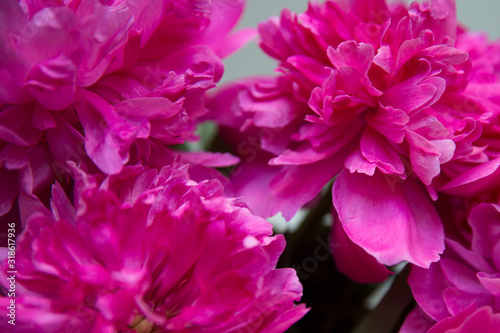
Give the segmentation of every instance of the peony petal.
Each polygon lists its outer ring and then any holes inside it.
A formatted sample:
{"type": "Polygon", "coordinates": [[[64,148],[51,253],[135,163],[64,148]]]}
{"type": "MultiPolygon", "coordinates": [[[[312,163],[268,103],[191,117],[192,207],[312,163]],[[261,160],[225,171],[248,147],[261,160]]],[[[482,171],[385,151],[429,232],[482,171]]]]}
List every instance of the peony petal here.
{"type": "Polygon", "coordinates": [[[494,314],[490,307],[484,307],[478,308],[474,303],[466,309],[452,317],[447,318],[437,324],[428,331],[430,333],[470,333],[483,332],[492,333],[497,332],[500,327],[500,314],[494,314]]]}
{"type": "Polygon", "coordinates": [[[11,208],[13,203],[19,192],[18,170],[8,170],[1,166],[0,171],[0,188],[2,189],[0,192],[0,216],[5,215],[11,208]]]}
{"type": "Polygon", "coordinates": [[[240,162],[239,158],[228,153],[221,153],[205,152],[201,151],[199,152],[181,152],[180,155],[182,160],[193,165],[201,165],[209,167],[227,167],[232,166],[240,162]]]}
{"type": "Polygon", "coordinates": [[[36,143],[42,138],[42,132],[32,126],[31,121],[33,114],[33,104],[28,104],[26,105],[14,105],[6,107],[2,107],[2,111],[0,113],[0,140],[1,140],[15,144],[19,146],[28,146],[36,143]]]}
{"type": "Polygon", "coordinates": [[[472,249],[484,258],[492,258],[494,255],[494,249],[500,241],[500,206],[493,204],[481,203],[472,209],[469,215],[469,223],[472,228],[472,249]]]}
{"type": "Polygon", "coordinates": [[[37,99],[40,104],[47,109],[56,110],[61,110],[67,107],[73,102],[76,91],[76,66],[69,58],[63,55],[60,55],[56,57],[45,61],[38,64],[30,70],[25,80],[25,85],[27,92],[37,99]]]}
{"type": "Polygon", "coordinates": [[[52,186],[51,209],[53,214],[56,220],[63,220],[74,223],[75,221],[75,209],[64,192],[60,184],[57,182],[52,186]]]}
{"type": "Polygon", "coordinates": [[[336,265],[340,272],[346,275],[351,279],[359,283],[378,283],[385,280],[393,273],[384,266],[378,263],[376,259],[350,240],[345,232],[341,222],[338,220],[337,213],[333,211],[334,219],[334,224],[332,230],[332,235],[331,244],[332,252],[336,265]]]}
{"type": "Polygon", "coordinates": [[[388,143],[381,134],[367,127],[363,132],[360,143],[361,152],[368,161],[377,165],[380,171],[387,174],[403,174],[405,170],[405,167],[398,154],[388,143]]]}
{"type": "Polygon", "coordinates": [[[119,172],[128,159],[128,148],[137,134],[137,128],[121,119],[112,106],[99,96],[81,89],[78,94],[80,94],[79,101],[75,107],[85,132],[85,148],[88,155],[97,166],[105,173],[114,174],[119,172]]]}
{"type": "Polygon", "coordinates": [[[497,183],[500,178],[500,157],[484,163],[482,163],[453,179],[440,188],[440,190],[446,193],[457,195],[462,195],[473,196],[491,187],[491,183],[497,183]]]}
{"type": "Polygon", "coordinates": [[[404,322],[399,332],[402,333],[427,333],[429,329],[435,324],[435,321],[426,314],[420,307],[417,307],[409,313],[404,322]]]}
{"type": "Polygon", "coordinates": [[[453,286],[446,279],[439,265],[437,264],[433,264],[427,269],[415,266],[412,267],[408,279],[409,286],[410,286],[415,299],[423,312],[433,320],[440,321],[449,316],[450,316],[447,306],[442,297],[442,291],[451,286],[453,286]]]}
{"type": "Polygon", "coordinates": [[[381,263],[387,265],[393,265],[405,260],[422,267],[428,267],[433,262],[439,260],[439,255],[444,249],[444,233],[440,219],[425,192],[413,179],[407,179],[403,183],[377,172],[372,177],[360,174],[351,174],[346,170],[342,170],[335,182],[333,188],[333,203],[338,213],[347,235],[351,240],[377,259],[381,263]]]}
{"type": "Polygon", "coordinates": [[[343,154],[341,154],[310,164],[294,166],[285,166],[272,180],[269,185],[269,189],[273,196],[273,201],[269,216],[273,216],[280,211],[286,220],[290,220],[302,206],[314,198],[321,190],[339,171],[343,167],[342,158],[338,158],[343,154]],[[297,179],[308,179],[308,185],[305,187],[297,187],[294,181],[297,179]]]}

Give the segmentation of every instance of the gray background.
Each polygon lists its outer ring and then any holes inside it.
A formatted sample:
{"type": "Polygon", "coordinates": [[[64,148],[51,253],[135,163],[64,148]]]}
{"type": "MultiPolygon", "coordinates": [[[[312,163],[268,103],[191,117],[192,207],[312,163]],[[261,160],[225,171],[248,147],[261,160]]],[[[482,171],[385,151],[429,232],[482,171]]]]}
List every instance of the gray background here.
{"type": "MultiPolygon", "coordinates": [[[[485,31],[490,35],[490,39],[497,39],[500,35],[500,1],[496,0],[456,0],[457,6],[458,19],[472,30],[480,30],[485,31]]],[[[226,69],[222,82],[226,82],[237,78],[254,75],[265,74],[271,74],[276,66],[276,62],[264,54],[255,43],[251,43],[235,54],[228,58],[224,61],[226,69]]],[[[282,8],[286,7],[296,12],[300,12],[305,10],[307,6],[307,0],[247,0],[247,5],[245,13],[239,25],[241,27],[255,26],[260,22],[265,20],[271,16],[278,16],[282,8]]]]}

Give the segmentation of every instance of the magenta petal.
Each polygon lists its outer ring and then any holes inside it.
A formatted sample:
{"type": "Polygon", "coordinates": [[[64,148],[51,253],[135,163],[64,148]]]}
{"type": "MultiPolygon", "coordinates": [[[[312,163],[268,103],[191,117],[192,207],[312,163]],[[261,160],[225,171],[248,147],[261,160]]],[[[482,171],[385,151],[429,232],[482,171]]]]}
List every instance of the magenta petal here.
{"type": "Polygon", "coordinates": [[[500,331],[500,314],[494,313],[490,307],[482,307],[477,309],[477,305],[473,304],[471,306],[452,317],[447,318],[437,324],[429,330],[429,333],[479,333],[477,332],[486,333],[495,333],[500,331]]]}
{"type": "Polygon", "coordinates": [[[303,205],[314,198],[321,190],[342,167],[342,158],[335,159],[331,158],[318,162],[310,164],[289,166],[268,166],[266,156],[256,158],[254,157],[249,161],[243,163],[235,172],[232,179],[235,189],[237,195],[244,197],[246,202],[254,213],[261,216],[268,217],[273,216],[279,212],[289,221],[303,205]],[[297,179],[308,179],[308,187],[297,187],[295,181],[297,179]]]}
{"type": "Polygon", "coordinates": [[[183,161],[187,162],[193,165],[200,165],[208,167],[225,167],[232,166],[238,163],[240,160],[239,158],[228,153],[218,153],[198,151],[196,152],[181,152],[180,155],[183,161]]]}
{"type": "Polygon", "coordinates": [[[294,55],[287,58],[287,63],[291,66],[301,71],[304,76],[309,80],[318,86],[322,86],[325,80],[327,80],[330,75],[331,70],[323,64],[317,60],[309,56],[303,55],[294,55]]]}
{"type": "MultiPolygon", "coordinates": [[[[273,195],[268,188],[270,182],[283,168],[281,167],[269,166],[266,158],[259,158],[252,154],[253,158],[242,163],[230,177],[237,195],[245,198],[245,202],[253,213],[267,218],[273,216],[273,195]]],[[[249,152],[256,153],[249,148],[249,152]]]]}
{"type": "Polygon", "coordinates": [[[441,268],[438,264],[433,264],[427,269],[414,266],[411,269],[408,281],[415,299],[423,312],[424,311],[431,319],[438,321],[442,320],[450,315],[446,304],[442,298],[441,292],[450,286],[450,282],[446,280],[441,268]]]}
{"type": "Polygon", "coordinates": [[[428,329],[432,327],[436,322],[430,318],[419,306],[412,311],[407,315],[406,319],[399,332],[400,333],[424,333],[428,332],[428,329]]]}
{"type": "Polygon", "coordinates": [[[108,5],[97,3],[90,4],[83,1],[79,8],[81,16],[86,11],[87,27],[95,27],[90,31],[86,31],[89,35],[87,42],[93,50],[93,54],[87,54],[79,65],[77,76],[77,85],[85,87],[89,86],[96,82],[105,72],[112,61],[115,52],[126,43],[130,31],[133,25],[133,19],[130,8],[124,3],[115,3],[108,5]]]}
{"type": "Polygon", "coordinates": [[[140,97],[138,98],[130,98],[114,105],[114,109],[121,115],[125,117],[136,118],[159,119],[172,117],[182,109],[182,105],[179,103],[175,103],[166,98],[160,97],[140,97]]]}
{"type": "Polygon", "coordinates": [[[382,135],[368,127],[363,132],[360,142],[361,154],[370,162],[376,164],[383,173],[392,174],[403,174],[405,170],[405,167],[397,152],[393,149],[391,147],[382,135]]]}
{"type": "Polygon", "coordinates": [[[32,68],[25,80],[25,85],[28,92],[40,102],[45,108],[53,110],[62,110],[71,104],[74,100],[76,89],[76,66],[69,58],[63,55],[61,55],[43,62],[32,68]]]}
{"type": "Polygon", "coordinates": [[[377,172],[372,176],[368,176],[360,174],[351,174],[346,170],[342,170],[335,182],[333,188],[333,203],[338,213],[347,235],[351,240],[377,259],[381,263],[387,265],[393,265],[405,260],[422,267],[429,267],[430,263],[437,261],[444,248],[444,231],[439,217],[426,193],[412,178],[401,183],[396,179],[377,172]]]}
{"type": "Polygon", "coordinates": [[[30,121],[33,115],[33,104],[28,104],[26,105],[19,105],[3,107],[0,113],[0,140],[15,144],[19,146],[28,146],[34,144],[40,140],[43,133],[32,126],[30,121]]]}
{"type": "Polygon", "coordinates": [[[429,62],[425,60],[421,60],[419,71],[416,75],[407,80],[393,86],[386,90],[381,98],[382,104],[390,106],[400,109],[408,113],[419,110],[438,100],[443,93],[446,87],[446,83],[444,79],[438,77],[432,78],[426,78],[432,68],[429,62]]]}
{"type": "Polygon", "coordinates": [[[249,42],[256,37],[257,32],[255,28],[244,28],[237,31],[226,36],[223,40],[221,44],[216,48],[216,52],[219,57],[224,58],[231,55],[249,42]]]}
{"type": "Polygon", "coordinates": [[[495,297],[500,297],[500,273],[490,274],[485,273],[480,271],[477,275],[477,277],[481,283],[485,288],[489,292],[495,297]]]}
{"type": "Polygon", "coordinates": [[[16,170],[10,171],[1,166],[0,171],[0,188],[2,189],[0,192],[0,216],[6,214],[11,208],[13,203],[19,192],[19,188],[18,171],[16,170]]]}
{"type": "Polygon", "coordinates": [[[96,306],[99,310],[102,315],[109,321],[126,322],[130,322],[132,319],[134,310],[136,310],[135,297],[135,290],[125,290],[114,293],[107,293],[99,296],[99,297],[96,301],[96,306]]]}
{"type": "Polygon", "coordinates": [[[165,7],[168,3],[164,1],[154,0],[156,1],[135,1],[133,6],[130,6],[129,8],[134,18],[134,28],[141,32],[140,37],[140,46],[142,47],[148,41],[151,36],[155,31],[159,24],[165,11],[165,7]]]}
{"type": "Polygon", "coordinates": [[[481,164],[453,179],[440,188],[440,190],[450,194],[459,195],[464,195],[473,196],[490,187],[492,183],[497,183],[500,178],[500,157],[495,159],[481,164]]]}
{"type": "Polygon", "coordinates": [[[409,119],[408,115],[404,111],[387,106],[387,107],[380,106],[375,113],[371,113],[367,114],[366,119],[367,123],[374,129],[385,136],[389,139],[396,143],[401,143],[404,139],[404,126],[408,123],[409,119]]]}
{"type": "Polygon", "coordinates": [[[16,35],[23,30],[27,20],[26,14],[24,13],[22,8],[17,0],[5,0],[0,2],[0,50],[3,50],[0,54],[0,101],[4,101],[8,103],[24,103],[30,100],[30,96],[23,90],[23,81],[29,66],[25,58],[11,48],[16,35]]]}
{"type": "MultiPolygon", "coordinates": [[[[482,203],[472,209],[469,215],[469,223],[473,230],[472,249],[480,255],[486,258],[491,258],[495,253],[495,248],[500,242],[500,206],[492,204],[482,203]]],[[[500,268],[499,264],[496,268],[500,268]]]]}
{"type": "Polygon", "coordinates": [[[39,104],[35,104],[33,112],[33,116],[31,120],[32,126],[41,131],[48,129],[57,127],[55,121],[50,112],[50,111],[43,107],[39,104]]]}
{"type": "Polygon", "coordinates": [[[21,191],[18,198],[19,209],[21,224],[24,227],[31,216],[34,214],[49,216],[52,214],[35,195],[29,194],[25,192],[21,191]]]}
{"type": "Polygon", "coordinates": [[[56,120],[57,127],[46,131],[47,142],[52,156],[54,160],[50,166],[58,179],[62,181],[62,176],[68,172],[69,168],[66,162],[71,161],[78,163],[84,161],[91,165],[91,161],[88,157],[84,148],[84,137],[63,119],[57,115],[56,120]]]}
{"type": "Polygon", "coordinates": [[[285,166],[281,172],[277,174],[275,178],[270,183],[269,189],[274,196],[273,207],[271,211],[271,216],[281,211],[285,219],[289,220],[296,214],[299,208],[314,198],[342,167],[342,159],[335,155],[335,158],[329,158],[315,163],[295,166],[285,166]],[[307,186],[302,187],[296,186],[296,179],[307,179],[307,186]]]}
{"type": "Polygon", "coordinates": [[[347,41],[339,44],[338,49],[328,48],[328,56],[331,62],[335,68],[339,69],[343,67],[352,67],[358,69],[361,73],[366,74],[371,65],[374,55],[373,45],[363,44],[358,45],[355,41],[347,41]]]}
{"type": "Polygon", "coordinates": [[[118,115],[112,106],[106,101],[97,95],[81,89],[81,99],[76,108],[79,117],[85,131],[85,148],[87,153],[94,163],[104,172],[110,174],[115,174],[121,171],[122,167],[128,160],[128,147],[132,142],[136,134],[136,130],[122,119],[118,115]]]}
{"type": "Polygon", "coordinates": [[[407,130],[405,135],[410,147],[410,152],[411,164],[415,173],[422,181],[426,185],[430,185],[434,177],[440,174],[440,153],[437,147],[425,138],[417,133],[407,130]]]}
{"type": "Polygon", "coordinates": [[[332,229],[332,236],[331,243],[332,253],[339,271],[346,275],[351,279],[359,283],[377,283],[386,279],[393,273],[383,265],[379,264],[376,259],[365,251],[360,247],[352,242],[346,234],[342,225],[336,217],[336,212],[333,212],[334,216],[334,225],[332,229]]]}
{"type": "MultiPolygon", "coordinates": [[[[241,106],[245,111],[254,113],[253,122],[257,127],[270,128],[277,128],[279,129],[292,123],[302,113],[303,105],[295,101],[288,96],[281,93],[284,96],[271,96],[270,98],[257,101],[255,99],[252,95],[253,91],[245,91],[238,94],[238,100],[241,106]]],[[[274,82],[261,80],[260,84],[255,89],[259,88],[263,90],[269,85],[268,90],[270,90],[274,82]]],[[[279,89],[275,89],[275,94],[280,93],[279,89]]]]}
{"type": "Polygon", "coordinates": [[[430,9],[431,17],[433,18],[432,23],[427,25],[426,28],[428,28],[435,32],[435,37],[437,42],[441,42],[445,37],[449,37],[455,40],[457,36],[457,23],[456,4],[454,0],[430,0],[430,9]]]}
{"type": "Polygon", "coordinates": [[[256,33],[252,30],[246,29],[236,32],[234,36],[229,35],[229,37],[221,38],[221,36],[227,36],[231,30],[236,24],[242,15],[245,5],[245,0],[231,0],[229,1],[211,1],[210,18],[210,22],[202,37],[198,42],[207,45],[215,51],[219,57],[223,58],[235,51],[250,39],[256,33]],[[239,40],[235,40],[234,38],[239,38],[239,40]]]}
{"type": "Polygon", "coordinates": [[[57,182],[52,186],[51,209],[56,220],[63,220],[74,223],[75,219],[75,209],[66,195],[60,184],[57,182]]]}
{"type": "Polygon", "coordinates": [[[372,63],[374,56],[374,49],[372,45],[368,44],[358,44],[354,41],[347,41],[340,44],[336,50],[330,47],[327,52],[330,60],[334,67],[338,69],[346,67],[351,67],[358,70],[360,72],[362,81],[366,84],[370,84],[368,77],[368,71],[372,63]]]}
{"type": "Polygon", "coordinates": [[[373,176],[377,168],[376,164],[369,161],[365,158],[359,150],[356,150],[350,155],[346,158],[344,166],[352,173],[356,172],[359,173],[365,174],[369,176],[373,176]]]}

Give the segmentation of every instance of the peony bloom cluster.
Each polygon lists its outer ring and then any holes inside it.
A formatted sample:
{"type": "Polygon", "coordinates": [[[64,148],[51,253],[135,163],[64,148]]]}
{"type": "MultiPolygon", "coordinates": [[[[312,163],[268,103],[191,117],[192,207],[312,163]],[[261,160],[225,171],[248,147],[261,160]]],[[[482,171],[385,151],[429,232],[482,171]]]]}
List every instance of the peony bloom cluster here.
{"type": "Polygon", "coordinates": [[[118,174],[126,164],[149,163],[153,155],[172,155],[170,162],[177,156],[164,146],[178,144],[194,138],[195,121],[207,111],[203,101],[205,91],[215,86],[223,74],[222,58],[233,52],[254,35],[250,29],[231,33],[243,9],[244,0],[192,1],[168,0],[160,1],[138,0],[101,1],[97,0],[65,1],[5,0],[0,5],[0,182],[5,189],[0,197],[0,216],[8,213],[18,194],[39,195],[56,179],[62,181],[69,171],[67,161],[82,162],[106,174],[118,174]]]}
{"type": "Polygon", "coordinates": [[[277,76],[251,78],[229,85],[211,99],[212,115],[223,127],[223,133],[242,160],[242,164],[232,178],[237,193],[246,197],[250,208],[259,215],[271,216],[279,212],[288,220],[303,206],[312,200],[334,179],[332,191],[335,220],[340,224],[334,228],[333,242],[344,245],[345,255],[336,255],[340,268],[353,279],[363,282],[381,281],[391,273],[382,265],[393,265],[405,260],[424,269],[437,260],[445,248],[443,223],[433,203],[442,191],[466,196],[471,186],[479,192],[498,175],[498,133],[499,71],[497,44],[490,44],[484,36],[471,34],[457,24],[455,4],[452,0],[436,0],[408,5],[401,2],[389,3],[383,0],[347,0],[310,3],[306,12],[295,14],[285,8],[280,15],[259,25],[261,49],[279,62],[277,76]],[[373,269],[365,270],[360,263],[369,263],[373,269]],[[256,184],[266,184],[265,191],[260,190],[256,184]],[[353,254],[358,260],[347,260],[353,254]]]}
{"type": "MultiPolygon", "coordinates": [[[[217,181],[194,182],[188,178],[188,165],[180,166],[167,166],[158,171],[144,167],[124,167],[121,173],[109,176],[88,174],[73,165],[75,183],[72,201],[57,182],[53,185],[50,208],[39,209],[28,218],[26,227],[18,239],[17,250],[16,332],[61,332],[65,331],[100,332],[282,332],[307,312],[304,305],[295,306],[303,291],[294,269],[274,269],[285,244],[283,235],[272,236],[272,224],[251,214],[248,209],[223,196],[223,186],[217,181]]],[[[7,251],[3,251],[1,281],[8,290],[9,269],[7,251]]],[[[9,297],[1,297],[0,302],[5,309],[9,303],[9,297]]],[[[5,319],[0,324],[4,332],[11,328],[5,319]]]]}
{"type": "MultiPolygon", "coordinates": [[[[156,332],[284,332],[309,311],[300,301],[303,288],[293,268],[276,268],[286,242],[265,219],[280,213],[289,221],[301,209],[311,209],[298,230],[289,232],[291,243],[283,260],[294,267],[299,259],[309,275],[299,275],[304,283],[328,256],[319,254],[325,242],[306,253],[315,230],[328,237],[337,269],[335,282],[344,283],[343,274],[358,283],[379,283],[394,273],[396,281],[373,313],[358,321],[368,310],[359,308],[345,321],[362,323],[352,331],[365,331],[372,319],[390,311],[403,333],[500,332],[500,42],[469,31],[457,22],[455,0],[412,2],[377,0],[312,0],[302,14],[287,9],[257,26],[260,48],[278,63],[275,75],[245,78],[213,91],[225,71],[222,60],[256,36],[255,28],[232,31],[243,11],[245,0],[0,0],[0,225],[9,230],[0,240],[0,278],[0,307],[6,309],[15,302],[14,319],[0,321],[0,331],[27,332],[151,333],[156,332]],[[198,140],[196,128],[204,120],[215,120],[222,138],[211,145],[232,152],[192,151],[183,143],[198,140]],[[410,274],[396,272],[404,261],[410,274]],[[322,223],[332,221],[331,230],[322,223]]],[[[351,281],[341,299],[375,306],[370,287],[354,291],[351,281]]],[[[310,279],[303,289],[324,291],[310,279]]],[[[340,328],[345,322],[329,318],[340,328]]]]}
{"type": "Polygon", "coordinates": [[[69,1],[7,0],[0,3],[0,223],[10,231],[0,240],[10,246],[0,250],[2,295],[0,301],[3,310],[15,302],[14,319],[0,321],[0,332],[10,332],[13,326],[17,332],[139,332],[283,332],[307,312],[305,305],[296,305],[302,294],[302,287],[293,268],[275,269],[286,244],[283,235],[272,236],[272,225],[249,211],[244,203],[224,196],[228,180],[214,168],[238,163],[238,157],[220,153],[178,151],[173,146],[194,139],[197,122],[208,110],[205,106],[205,93],[219,81],[224,71],[222,60],[254,36],[253,28],[232,32],[245,4],[244,0],[75,0],[69,1]]]}

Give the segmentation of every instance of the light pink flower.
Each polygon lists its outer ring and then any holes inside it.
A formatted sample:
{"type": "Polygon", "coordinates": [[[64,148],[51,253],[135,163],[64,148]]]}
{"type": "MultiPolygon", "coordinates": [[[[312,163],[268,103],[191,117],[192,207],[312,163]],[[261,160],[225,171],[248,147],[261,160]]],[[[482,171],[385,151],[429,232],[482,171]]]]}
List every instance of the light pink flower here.
{"type": "MultiPolygon", "coordinates": [[[[223,188],[217,180],[197,183],[189,179],[186,166],[177,167],[167,166],[160,170],[126,166],[118,175],[88,175],[75,167],[74,206],[58,183],[53,186],[50,209],[43,207],[32,213],[23,232],[16,242],[16,329],[20,332],[60,332],[70,328],[86,332],[157,332],[283,332],[307,312],[304,305],[294,305],[301,298],[302,288],[293,269],[274,269],[285,244],[283,235],[272,236],[272,226],[266,221],[251,214],[248,209],[223,196],[223,188]]],[[[6,283],[9,269],[6,250],[2,251],[2,283],[6,283]]],[[[3,308],[10,298],[5,296],[0,299],[3,308]]],[[[0,325],[5,331],[8,325],[4,319],[0,325]]]]}
{"type": "Polygon", "coordinates": [[[30,194],[36,192],[68,173],[67,161],[92,165],[107,174],[117,174],[126,163],[147,162],[151,150],[158,146],[178,144],[195,137],[193,133],[196,120],[207,111],[203,101],[205,91],[213,87],[221,78],[223,71],[221,59],[240,47],[253,35],[251,30],[230,33],[243,10],[244,0],[161,0],[101,1],[97,0],[65,1],[5,0],[0,5],[0,148],[0,184],[9,188],[0,198],[0,215],[7,213],[20,189],[30,194]],[[20,180],[15,186],[11,184],[16,177],[20,180]]]}
{"type": "Polygon", "coordinates": [[[256,213],[267,216],[281,212],[289,219],[334,177],[333,203],[348,238],[380,263],[392,265],[405,260],[425,268],[437,260],[444,249],[443,227],[431,201],[449,178],[437,181],[443,167],[457,160],[462,161],[477,153],[478,148],[472,144],[480,137],[482,127],[498,109],[490,106],[496,99],[478,94],[477,89],[468,86],[470,75],[477,77],[472,84],[491,89],[499,83],[497,76],[483,83],[475,73],[481,71],[462,48],[470,36],[457,27],[454,1],[432,1],[421,4],[415,2],[407,8],[400,2],[388,4],[384,1],[353,0],[335,2],[311,3],[305,13],[296,14],[284,9],[280,18],[272,18],[259,26],[262,50],[279,61],[279,76],[275,78],[256,78],[236,83],[222,90],[212,100],[213,118],[228,128],[222,132],[233,144],[244,162],[233,178],[234,185],[256,213]],[[255,184],[266,184],[269,189],[264,193],[255,190],[255,184]],[[234,129],[240,131],[240,138],[234,138],[234,129]],[[466,109],[473,99],[474,107],[466,109]]]}

